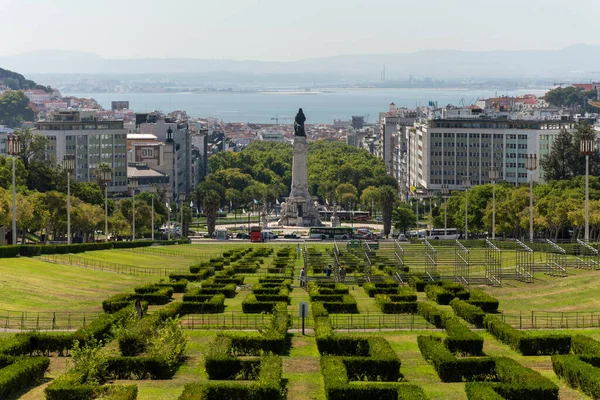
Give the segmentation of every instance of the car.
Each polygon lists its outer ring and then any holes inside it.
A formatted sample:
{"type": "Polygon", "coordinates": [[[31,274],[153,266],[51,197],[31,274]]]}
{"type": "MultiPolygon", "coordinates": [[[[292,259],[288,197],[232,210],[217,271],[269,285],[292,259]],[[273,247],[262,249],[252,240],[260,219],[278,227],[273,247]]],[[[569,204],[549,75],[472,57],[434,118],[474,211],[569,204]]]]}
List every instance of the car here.
{"type": "Polygon", "coordinates": [[[250,239],[250,237],[248,233],[240,233],[242,232],[238,233],[237,232],[236,237],[238,239],[250,239]]]}
{"type": "Polygon", "coordinates": [[[397,239],[399,241],[404,241],[402,242],[408,241],[408,239],[405,234],[401,233],[394,233],[393,235],[392,233],[392,238],[397,239]]]}
{"type": "Polygon", "coordinates": [[[295,233],[287,233],[289,234],[284,234],[284,238],[287,239],[298,239],[301,237],[295,233]]]}
{"type": "Polygon", "coordinates": [[[263,232],[263,239],[269,240],[273,240],[278,238],[278,235],[270,231],[267,231],[263,232]]]}
{"type": "Polygon", "coordinates": [[[375,220],[377,222],[383,222],[383,218],[382,216],[378,216],[375,220]]]}

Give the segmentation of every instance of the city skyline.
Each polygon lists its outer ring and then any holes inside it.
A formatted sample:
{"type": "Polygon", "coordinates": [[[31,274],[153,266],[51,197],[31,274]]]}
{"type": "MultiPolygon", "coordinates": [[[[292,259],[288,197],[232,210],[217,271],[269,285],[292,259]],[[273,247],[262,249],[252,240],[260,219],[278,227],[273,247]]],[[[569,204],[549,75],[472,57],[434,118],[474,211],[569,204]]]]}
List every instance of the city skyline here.
{"type": "Polygon", "coordinates": [[[12,38],[2,44],[0,56],[12,56],[33,51],[51,49],[94,53],[108,59],[167,58],[177,57],[269,61],[288,61],[348,54],[391,54],[410,53],[426,49],[448,49],[466,51],[511,50],[554,50],[580,43],[600,45],[595,35],[596,16],[600,11],[600,4],[581,0],[573,0],[566,11],[563,3],[556,0],[523,2],[508,0],[501,5],[480,4],[476,7],[466,1],[443,2],[436,0],[420,4],[382,0],[371,1],[367,10],[364,3],[356,0],[320,2],[309,0],[291,5],[274,1],[193,2],[184,0],[167,10],[160,1],[104,2],[101,8],[89,6],[85,3],[74,4],[66,0],[56,0],[51,3],[34,0],[19,2],[10,0],[3,3],[4,15],[23,16],[19,18],[8,18],[0,27],[0,36],[12,38]]]}

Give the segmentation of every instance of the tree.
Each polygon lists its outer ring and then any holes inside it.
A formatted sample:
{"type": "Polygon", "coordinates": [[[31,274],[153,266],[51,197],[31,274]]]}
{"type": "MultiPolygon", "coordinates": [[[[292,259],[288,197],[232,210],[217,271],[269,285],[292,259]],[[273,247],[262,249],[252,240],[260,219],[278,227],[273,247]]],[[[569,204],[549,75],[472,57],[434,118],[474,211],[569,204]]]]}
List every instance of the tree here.
{"type": "Polygon", "coordinates": [[[416,215],[407,203],[403,203],[394,209],[392,213],[392,220],[395,228],[399,230],[404,233],[410,228],[416,226],[416,215]]]}
{"type": "Polygon", "coordinates": [[[0,97],[0,123],[9,127],[12,128],[20,127],[24,121],[33,121],[34,117],[34,112],[29,106],[29,100],[23,91],[19,90],[19,91],[10,90],[4,92],[0,97]]]}
{"type": "Polygon", "coordinates": [[[374,206],[379,204],[378,197],[379,193],[377,188],[374,186],[369,186],[363,190],[362,195],[361,193],[360,201],[362,205],[370,210],[371,214],[374,214],[376,207],[374,206]]]}
{"type": "Polygon", "coordinates": [[[203,194],[203,205],[205,214],[207,218],[207,226],[208,234],[212,236],[215,230],[216,222],[216,218],[217,212],[219,208],[221,199],[217,191],[209,190],[203,194]]]}
{"type": "Polygon", "coordinates": [[[382,212],[383,221],[384,229],[384,233],[387,238],[391,230],[392,220],[392,212],[395,205],[399,199],[396,189],[393,187],[388,185],[384,185],[379,188],[379,204],[381,208],[382,212]]]}
{"type": "Polygon", "coordinates": [[[46,161],[46,147],[49,141],[47,137],[36,133],[30,128],[22,128],[14,131],[18,138],[20,149],[20,157],[27,170],[32,160],[42,162],[46,161]]]}
{"type": "Polygon", "coordinates": [[[347,183],[341,183],[336,188],[336,199],[339,204],[343,205],[346,210],[350,209],[352,205],[356,203],[358,199],[358,192],[356,188],[353,184],[347,183]]]}

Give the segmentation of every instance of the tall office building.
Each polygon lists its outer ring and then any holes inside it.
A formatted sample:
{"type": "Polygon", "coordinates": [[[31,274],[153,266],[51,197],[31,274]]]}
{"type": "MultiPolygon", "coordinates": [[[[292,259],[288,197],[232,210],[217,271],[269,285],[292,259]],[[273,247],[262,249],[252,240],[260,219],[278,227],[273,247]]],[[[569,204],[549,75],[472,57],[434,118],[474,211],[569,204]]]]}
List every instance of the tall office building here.
{"type": "Polygon", "coordinates": [[[49,140],[46,150],[46,157],[54,160],[58,163],[62,162],[65,155],[75,155],[76,163],[74,177],[79,182],[96,182],[95,171],[101,162],[111,165],[113,181],[109,183],[108,192],[122,193],[127,191],[127,132],[124,128],[123,121],[115,120],[96,120],[94,111],[67,111],[59,111],[49,114],[48,119],[35,123],[36,133],[46,136],[49,140]]]}
{"type": "MultiPolygon", "coordinates": [[[[401,181],[407,191],[412,191],[416,188],[430,194],[438,192],[443,184],[447,184],[450,190],[462,190],[463,179],[468,177],[472,185],[489,183],[488,168],[494,166],[499,168],[500,179],[516,185],[529,182],[529,172],[526,168],[526,159],[529,154],[536,154],[538,159],[549,153],[553,141],[562,128],[573,129],[576,123],[569,118],[558,120],[512,120],[505,118],[478,118],[467,118],[423,119],[415,122],[413,129],[406,130],[404,138],[406,153],[401,156],[402,171],[403,175],[401,181]]],[[[533,181],[543,181],[543,172],[539,166],[533,173],[533,181]]]]}

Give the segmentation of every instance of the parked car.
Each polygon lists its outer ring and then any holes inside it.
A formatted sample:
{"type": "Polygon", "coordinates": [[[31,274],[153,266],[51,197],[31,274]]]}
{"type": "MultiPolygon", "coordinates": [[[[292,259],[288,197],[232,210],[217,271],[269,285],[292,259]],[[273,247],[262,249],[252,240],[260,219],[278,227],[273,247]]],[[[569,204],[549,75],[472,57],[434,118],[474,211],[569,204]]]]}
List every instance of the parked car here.
{"type": "Polygon", "coordinates": [[[289,234],[284,234],[283,238],[284,237],[286,239],[297,239],[301,237],[295,233],[287,233],[289,234]]]}
{"type": "Polygon", "coordinates": [[[392,238],[399,240],[397,241],[401,241],[405,242],[409,240],[408,239],[405,234],[401,233],[393,233],[392,236],[392,238]]]}
{"type": "Polygon", "coordinates": [[[250,239],[250,237],[248,233],[240,233],[242,232],[238,233],[237,232],[236,237],[238,239],[250,239]]]}
{"type": "Polygon", "coordinates": [[[278,237],[278,235],[270,231],[267,231],[263,232],[263,239],[270,240],[277,239],[278,237]]]}

